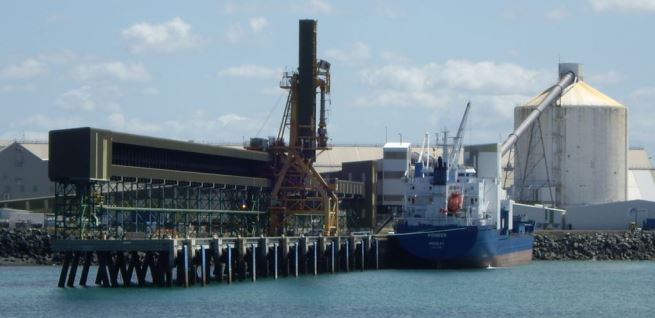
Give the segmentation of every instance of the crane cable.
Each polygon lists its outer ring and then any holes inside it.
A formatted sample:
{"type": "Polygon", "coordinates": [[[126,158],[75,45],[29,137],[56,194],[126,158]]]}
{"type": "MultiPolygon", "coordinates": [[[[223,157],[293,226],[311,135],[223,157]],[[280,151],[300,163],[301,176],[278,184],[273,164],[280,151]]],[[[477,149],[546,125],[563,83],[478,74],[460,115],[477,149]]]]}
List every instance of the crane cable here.
{"type": "Polygon", "coordinates": [[[270,119],[273,113],[277,108],[282,98],[285,94],[284,92],[280,94],[277,100],[269,112],[265,120],[260,128],[257,132],[255,136],[255,137],[259,137],[259,136],[261,132],[264,128],[270,119]]]}

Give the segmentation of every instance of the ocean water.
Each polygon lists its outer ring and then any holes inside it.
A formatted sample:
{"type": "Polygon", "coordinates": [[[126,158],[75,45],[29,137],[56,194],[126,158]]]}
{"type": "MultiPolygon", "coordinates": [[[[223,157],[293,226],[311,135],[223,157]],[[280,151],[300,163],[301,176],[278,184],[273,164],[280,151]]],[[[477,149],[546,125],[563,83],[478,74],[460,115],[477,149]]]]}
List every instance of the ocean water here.
{"type": "Polygon", "coordinates": [[[562,262],[550,261],[515,267],[472,270],[387,270],[303,276],[298,278],[260,279],[254,283],[248,281],[188,288],[124,288],[104,289],[98,287],[62,289],[56,287],[59,271],[59,267],[0,267],[0,317],[281,317],[553,317],[655,317],[655,262],[562,262]]]}

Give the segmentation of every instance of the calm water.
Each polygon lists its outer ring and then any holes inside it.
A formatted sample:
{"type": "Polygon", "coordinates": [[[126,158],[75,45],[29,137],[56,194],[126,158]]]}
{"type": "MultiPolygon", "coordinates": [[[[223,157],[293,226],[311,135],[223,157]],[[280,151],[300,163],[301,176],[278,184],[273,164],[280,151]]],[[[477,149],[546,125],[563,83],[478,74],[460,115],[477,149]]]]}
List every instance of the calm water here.
{"type": "Polygon", "coordinates": [[[391,317],[415,316],[434,317],[623,317],[653,317],[655,312],[655,262],[536,262],[531,265],[511,268],[476,270],[390,270],[358,272],[268,280],[203,287],[162,289],[150,288],[111,289],[91,288],[60,289],[55,287],[58,277],[58,267],[0,267],[0,317],[26,316],[31,317],[111,316],[138,317],[184,316],[191,317],[221,316],[226,317],[391,317]]]}

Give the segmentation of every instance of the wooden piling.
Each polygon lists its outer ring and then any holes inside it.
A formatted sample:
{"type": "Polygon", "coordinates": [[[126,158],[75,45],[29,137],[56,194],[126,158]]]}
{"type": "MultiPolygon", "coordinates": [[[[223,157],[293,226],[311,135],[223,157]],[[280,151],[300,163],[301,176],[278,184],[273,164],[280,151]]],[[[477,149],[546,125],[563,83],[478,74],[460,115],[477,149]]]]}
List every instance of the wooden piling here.
{"type": "Polygon", "coordinates": [[[278,243],[274,243],[274,248],[273,246],[274,252],[274,261],[273,259],[274,267],[274,279],[277,280],[278,278],[278,255],[279,245],[278,243]]]}
{"type": "Polygon", "coordinates": [[[222,282],[224,273],[224,263],[221,259],[223,255],[222,254],[222,249],[223,245],[221,239],[214,239],[211,243],[212,252],[212,256],[214,263],[214,275],[218,282],[222,282]]]}
{"type": "Polygon", "coordinates": [[[299,244],[298,242],[295,242],[294,251],[294,277],[298,277],[299,273],[298,267],[299,267],[299,244]]]}
{"type": "Polygon", "coordinates": [[[87,279],[90,266],[92,261],[93,253],[93,252],[88,251],[90,252],[85,252],[85,256],[84,263],[79,283],[80,286],[86,286],[87,279]]]}
{"type": "Polygon", "coordinates": [[[131,272],[129,276],[128,273],[127,266],[126,262],[124,252],[121,251],[117,252],[117,257],[116,264],[120,273],[122,281],[123,281],[123,287],[130,287],[131,283],[131,272]]]}
{"type": "Polygon", "coordinates": [[[376,238],[374,242],[375,242],[375,268],[378,269],[379,269],[379,239],[376,238]]]}
{"type": "Polygon", "coordinates": [[[189,248],[188,244],[184,244],[183,247],[183,258],[182,262],[183,268],[183,278],[182,276],[183,282],[183,286],[186,288],[190,287],[189,286],[189,248]]]}
{"type": "Polygon", "coordinates": [[[331,255],[330,259],[331,263],[331,273],[335,273],[335,259],[337,255],[338,250],[337,249],[338,243],[338,239],[336,239],[331,242],[331,255]]]}
{"type": "Polygon", "coordinates": [[[351,240],[347,239],[345,241],[345,271],[348,272],[349,272],[350,266],[350,241],[351,240]]]}
{"type": "Polygon", "coordinates": [[[254,244],[251,244],[251,251],[252,263],[250,269],[251,267],[251,276],[252,282],[255,282],[256,281],[257,271],[257,264],[256,260],[257,256],[257,251],[256,244],[252,243],[254,244]]]}
{"type": "Polygon", "coordinates": [[[232,282],[232,247],[229,243],[227,246],[227,280],[228,284],[231,284],[232,282]]]}
{"type": "Polygon", "coordinates": [[[67,286],[70,287],[74,287],[74,282],[79,263],[80,258],[82,253],[78,252],[74,252],[72,263],[70,267],[70,270],[68,276],[67,286]]]}
{"type": "Polygon", "coordinates": [[[64,256],[64,260],[63,262],[59,280],[58,287],[63,288],[65,287],[66,280],[68,273],[72,257],[72,252],[66,252],[64,256]]]}
{"type": "Polygon", "coordinates": [[[299,260],[298,259],[299,264],[299,273],[304,274],[308,273],[308,256],[309,242],[307,237],[303,236],[299,239],[297,246],[298,248],[299,246],[299,256],[298,254],[299,260]]]}
{"type": "Polygon", "coordinates": [[[256,266],[257,272],[260,277],[268,277],[270,273],[269,260],[268,253],[269,255],[269,243],[267,238],[262,237],[258,240],[257,267],[256,266]]]}
{"type": "Polygon", "coordinates": [[[291,273],[291,265],[290,258],[291,260],[290,249],[291,249],[290,244],[288,237],[283,236],[281,240],[281,258],[280,260],[281,264],[282,272],[284,276],[289,276],[291,273]]]}
{"type": "Polygon", "coordinates": [[[318,273],[318,242],[314,242],[312,249],[313,251],[313,274],[315,277],[318,273]]]}
{"type": "Polygon", "coordinates": [[[205,245],[200,244],[200,257],[201,277],[201,286],[206,286],[207,282],[207,278],[206,267],[207,263],[206,262],[206,256],[205,245]]]}

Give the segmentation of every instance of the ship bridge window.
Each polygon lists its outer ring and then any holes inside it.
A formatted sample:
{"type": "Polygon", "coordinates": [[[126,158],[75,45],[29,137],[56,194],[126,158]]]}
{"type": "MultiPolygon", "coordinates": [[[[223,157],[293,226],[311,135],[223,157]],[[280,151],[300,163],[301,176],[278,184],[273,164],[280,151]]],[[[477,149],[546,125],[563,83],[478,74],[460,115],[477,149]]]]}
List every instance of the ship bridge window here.
{"type": "Polygon", "coordinates": [[[465,176],[465,173],[458,173],[458,176],[463,177],[461,176],[465,176]]]}

